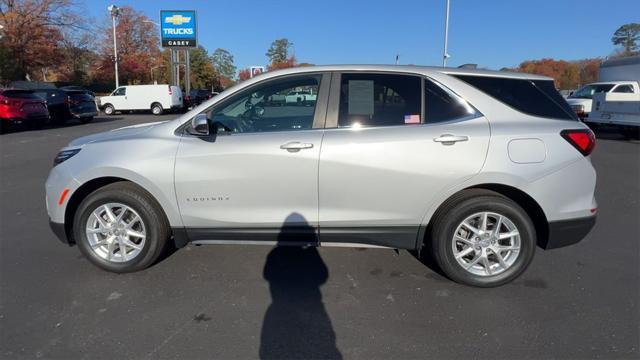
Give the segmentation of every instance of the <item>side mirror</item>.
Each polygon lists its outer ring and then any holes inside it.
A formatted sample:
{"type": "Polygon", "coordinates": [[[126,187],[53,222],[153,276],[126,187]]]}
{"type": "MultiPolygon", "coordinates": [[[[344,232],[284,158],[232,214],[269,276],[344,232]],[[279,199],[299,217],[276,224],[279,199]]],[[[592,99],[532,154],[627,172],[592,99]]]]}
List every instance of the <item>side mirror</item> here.
{"type": "Polygon", "coordinates": [[[191,127],[194,135],[197,135],[206,136],[210,134],[207,116],[206,114],[197,114],[191,121],[191,127]]]}

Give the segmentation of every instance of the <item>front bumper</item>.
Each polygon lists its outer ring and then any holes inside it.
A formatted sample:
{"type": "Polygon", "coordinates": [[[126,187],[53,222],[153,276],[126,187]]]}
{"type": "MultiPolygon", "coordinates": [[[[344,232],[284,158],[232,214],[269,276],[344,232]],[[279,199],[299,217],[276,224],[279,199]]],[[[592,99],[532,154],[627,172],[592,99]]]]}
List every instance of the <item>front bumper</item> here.
{"type": "Polygon", "coordinates": [[[549,222],[549,233],[545,243],[539,244],[539,245],[546,250],[568,246],[579,242],[587,235],[594,226],[596,222],[596,215],[592,216],[574,219],[549,222]]]}
{"type": "Polygon", "coordinates": [[[52,231],[60,241],[64,243],[64,244],[71,245],[71,243],[68,238],[66,232],[65,225],[62,223],[57,223],[53,221],[50,218],[49,223],[50,227],[52,231]]]}

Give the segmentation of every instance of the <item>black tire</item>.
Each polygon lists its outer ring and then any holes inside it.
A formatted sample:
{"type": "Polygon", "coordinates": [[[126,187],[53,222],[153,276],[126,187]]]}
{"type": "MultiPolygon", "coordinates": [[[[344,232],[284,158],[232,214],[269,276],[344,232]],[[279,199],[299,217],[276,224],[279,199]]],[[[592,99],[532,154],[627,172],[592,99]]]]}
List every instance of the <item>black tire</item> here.
{"type": "Polygon", "coordinates": [[[150,194],[130,182],[116,182],[94,191],[85,198],[80,205],[74,217],[73,228],[74,239],[84,256],[97,266],[111,272],[122,273],[138,271],[146,268],[155,263],[167,248],[171,234],[168,222],[158,203],[150,194]],[[144,223],[147,234],[144,245],[140,253],[131,260],[124,262],[112,262],[102,258],[92,250],[85,232],[87,222],[92,212],[101,205],[111,202],[117,202],[128,206],[136,211],[144,223]]]}
{"type": "Polygon", "coordinates": [[[152,104],[151,109],[152,114],[157,116],[162,114],[164,110],[161,104],[157,103],[153,103],[155,104],[152,104]]]}
{"type": "Polygon", "coordinates": [[[430,234],[430,247],[434,259],[440,268],[450,279],[463,284],[480,287],[493,287],[502,285],[513,280],[522,274],[532,261],[536,247],[536,231],[531,219],[521,207],[513,201],[497,193],[488,190],[474,189],[459,194],[448,201],[438,211],[434,217],[430,234]],[[468,217],[483,211],[494,212],[509,218],[516,227],[520,235],[520,251],[513,264],[504,271],[498,274],[485,276],[473,274],[464,269],[455,258],[452,243],[454,235],[459,224],[468,217]]]}
{"type": "Polygon", "coordinates": [[[107,116],[111,116],[115,114],[115,109],[112,104],[107,104],[103,107],[103,111],[107,116]]]}
{"type": "Polygon", "coordinates": [[[82,124],[86,124],[92,122],[94,118],[93,116],[89,117],[84,117],[79,119],[80,123],[82,124]]]}

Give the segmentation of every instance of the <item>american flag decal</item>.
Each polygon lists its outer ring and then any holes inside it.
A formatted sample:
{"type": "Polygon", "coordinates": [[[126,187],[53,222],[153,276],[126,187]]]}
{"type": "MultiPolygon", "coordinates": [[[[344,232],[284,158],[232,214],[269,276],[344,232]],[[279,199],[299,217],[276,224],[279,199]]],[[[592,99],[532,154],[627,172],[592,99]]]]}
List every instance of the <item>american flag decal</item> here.
{"type": "Polygon", "coordinates": [[[407,124],[419,124],[420,122],[420,115],[405,115],[404,118],[404,123],[407,124]]]}

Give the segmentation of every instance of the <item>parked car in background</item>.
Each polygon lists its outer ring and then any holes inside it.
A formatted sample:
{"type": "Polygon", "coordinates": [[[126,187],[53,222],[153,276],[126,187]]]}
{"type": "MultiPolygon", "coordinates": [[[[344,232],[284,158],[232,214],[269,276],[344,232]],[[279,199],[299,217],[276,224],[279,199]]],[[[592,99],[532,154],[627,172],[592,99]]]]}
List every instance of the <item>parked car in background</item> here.
{"type": "Polygon", "coordinates": [[[605,93],[631,93],[640,94],[640,89],[637,81],[611,81],[609,82],[598,82],[585,85],[574,92],[567,98],[567,102],[580,118],[583,119],[589,116],[589,114],[592,110],[592,99],[594,94],[602,92],[605,93]]]}
{"type": "Polygon", "coordinates": [[[67,96],[66,101],[68,108],[68,112],[71,117],[77,119],[82,123],[87,123],[93,120],[94,117],[98,115],[98,111],[94,96],[85,90],[65,90],[67,96]]]}
{"type": "Polygon", "coordinates": [[[69,116],[68,107],[66,102],[67,96],[65,91],[55,88],[41,88],[39,89],[33,89],[34,93],[46,101],[47,107],[53,124],[64,124],[69,116]]]}
{"type": "Polygon", "coordinates": [[[285,102],[289,104],[296,103],[294,104],[305,105],[310,104],[316,101],[317,95],[312,92],[312,90],[300,90],[296,91],[292,91],[288,93],[285,97],[285,102]]]}
{"type": "Polygon", "coordinates": [[[82,123],[88,123],[99,113],[93,97],[84,91],[80,91],[74,90],[66,91],[62,89],[48,89],[38,89],[34,90],[35,94],[46,100],[48,109],[51,116],[51,122],[54,124],[64,124],[70,119],[77,119],[82,123]]]}
{"type": "Polygon", "coordinates": [[[187,109],[192,108],[199,105],[203,102],[213,97],[213,93],[209,90],[205,89],[191,89],[189,94],[184,96],[184,107],[187,109]]]}
{"type": "MultiPolygon", "coordinates": [[[[381,247],[413,250],[433,259],[450,279],[469,285],[487,287],[505,284],[523,273],[532,260],[537,246],[548,249],[571,245],[583,239],[595,223],[597,207],[594,195],[596,176],[590,157],[596,137],[576,116],[555,89],[553,79],[530,74],[433,67],[353,65],[292,68],[265,73],[240,84],[201,105],[197,114],[192,112],[171,121],[127,127],[74,140],[58,153],[46,184],[46,206],[53,231],[62,241],[76,243],[85,257],[105,271],[128,272],[144,269],[158,260],[168,246],[192,244],[254,244],[275,245],[381,247]],[[293,102],[275,106],[273,94],[288,94],[302,88],[318,96],[305,107],[293,102]]],[[[566,265],[549,263],[549,274],[567,270],[566,265]]]]}
{"type": "Polygon", "coordinates": [[[100,106],[106,115],[113,115],[118,111],[150,111],[155,115],[160,115],[164,112],[170,110],[178,110],[183,108],[183,95],[180,87],[164,84],[162,85],[132,85],[122,86],[113,91],[109,96],[104,96],[100,98],[100,106]]]}
{"type": "Polygon", "coordinates": [[[45,101],[30,90],[16,89],[0,89],[0,132],[2,132],[10,126],[16,124],[21,124],[29,127],[36,128],[42,127],[49,119],[49,114],[45,101]]]}

